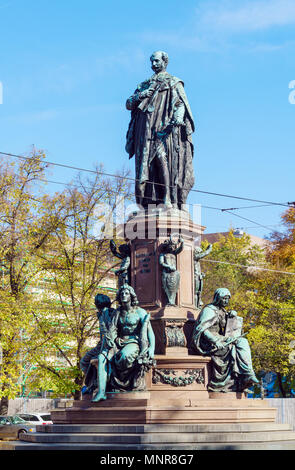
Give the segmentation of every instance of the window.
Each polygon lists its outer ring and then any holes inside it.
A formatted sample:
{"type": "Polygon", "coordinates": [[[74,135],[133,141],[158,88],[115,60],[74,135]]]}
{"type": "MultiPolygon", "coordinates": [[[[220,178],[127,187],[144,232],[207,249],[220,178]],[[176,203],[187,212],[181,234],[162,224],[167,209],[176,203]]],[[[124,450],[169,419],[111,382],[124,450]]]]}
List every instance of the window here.
{"type": "Polygon", "coordinates": [[[37,416],[28,414],[20,414],[19,416],[23,419],[27,421],[34,421],[38,422],[39,420],[37,416]]]}
{"type": "Polygon", "coordinates": [[[45,415],[40,415],[41,418],[45,421],[51,421],[51,415],[49,414],[43,414],[45,415]]]}
{"type": "Polygon", "coordinates": [[[24,423],[24,419],[20,418],[22,417],[16,416],[12,416],[10,419],[11,423],[14,424],[20,424],[24,423]]]}

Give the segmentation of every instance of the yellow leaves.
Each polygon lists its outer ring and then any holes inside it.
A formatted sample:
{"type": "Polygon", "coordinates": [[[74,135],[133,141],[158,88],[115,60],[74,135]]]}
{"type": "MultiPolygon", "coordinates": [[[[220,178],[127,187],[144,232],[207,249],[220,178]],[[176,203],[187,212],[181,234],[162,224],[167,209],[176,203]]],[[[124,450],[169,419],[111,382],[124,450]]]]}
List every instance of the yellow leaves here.
{"type": "MultiPolygon", "coordinates": [[[[84,183],[81,177],[62,192],[54,195],[41,194],[39,185],[45,178],[46,165],[44,152],[34,150],[31,159],[23,161],[16,165],[3,164],[0,173],[0,259],[3,269],[0,273],[0,340],[3,347],[3,363],[1,381],[5,386],[4,395],[11,397],[19,388],[19,384],[25,380],[28,387],[49,388],[59,393],[71,393],[77,385],[76,380],[81,381],[81,373],[76,366],[88,341],[97,341],[97,320],[94,297],[110,270],[108,240],[102,241],[93,232],[99,215],[98,205],[105,202],[112,208],[116,207],[116,200],[111,183],[104,180],[99,173],[84,183]],[[65,360],[66,366],[58,367],[48,359],[47,348],[49,352],[59,351],[65,360]]],[[[120,179],[116,184],[117,191],[124,191],[124,180],[120,179]]]]}

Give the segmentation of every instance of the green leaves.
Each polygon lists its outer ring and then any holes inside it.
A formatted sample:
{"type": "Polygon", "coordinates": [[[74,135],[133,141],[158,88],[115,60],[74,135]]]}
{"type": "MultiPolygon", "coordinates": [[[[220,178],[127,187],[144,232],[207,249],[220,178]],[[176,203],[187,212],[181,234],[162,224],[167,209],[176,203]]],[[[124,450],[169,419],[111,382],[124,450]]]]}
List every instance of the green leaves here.
{"type": "Polygon", "coordinates": [[[244,318],[244,326],[251,347],[253,364],[256,373],[270,371],[277,372],[289,378],[283,387],[287,387],[295,377],[295,366],[289,361],[290,351],[290,341],[295,339],[295,275],[272,273],[271,270],[279,269],[292,272],[293,260],[295,252],[295,241],[294,236],[295,216],[294,209],[290,209],[282,218],[288,222],[288,232],[278,238],[274,233],[271,238],[273,242],[266,250],[251,244],[250,237],[244,235],[240,238],[236,238],[231,231],[227,237],[223,237],[215,244],[209,258],[217,263],[206,262],[204,258],[203,269],[206,273],[204,285],[204,298],[206,302],[211,301],[214,291],[218,287],[227,287],[232,293],[231,308],[237,310],[238,314],[244,318]],[[264,270],[255,269],[260,267],[264,270]]]}
{"type": "Polygon", "coordinates": [[[118,202],[117,193],[128,196],[128,186],[122,174],[115,182],[104,179],[99,168],[86,182],[79,174],[74,183],[67,186],[64,191],[53,195],[45,194],[43,185],[46,175],[45,154],[41,151],[32,153],[32,157],[12,166],[10,162],[0,161],[0,340],[3,360],[0,369],[0,397],[12,398],[22,392],[28,393],[32,390],[52,390],[55,395],[80,392],[83,378],[78,364],[86,350],[98,342],[98,326],[94,298],[98,290],[103,292],[103,284],[110,289],[116,280],[105,282],[110,276],[112,261],[109,251],[109,240],[100,239],[93,230],[100,213],[98,209],[102,203],[114,210],[118,202]]]}

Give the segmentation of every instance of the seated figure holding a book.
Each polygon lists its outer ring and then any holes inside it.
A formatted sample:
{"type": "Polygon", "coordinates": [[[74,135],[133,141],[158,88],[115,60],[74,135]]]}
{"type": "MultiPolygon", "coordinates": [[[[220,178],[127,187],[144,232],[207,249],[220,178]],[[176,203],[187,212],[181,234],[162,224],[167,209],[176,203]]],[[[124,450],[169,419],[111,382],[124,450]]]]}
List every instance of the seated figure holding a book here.
{"type": "Polygon", "coordinates": [[[256,377],[252,365],[251,353],[248,341],[242,331],[243,322],[243,318],[238,316],[234,310],[228,311],[225,309],[229,302],[231,295],[228,289],[220,288],[215,291],[213,302],[205,306],[200,313],[194,328],[192,342],[196,353],[212,357],[212,372],[208,387],[208,391],[219,392],[243,392],[249,387],[259,382],[256,377]]]}

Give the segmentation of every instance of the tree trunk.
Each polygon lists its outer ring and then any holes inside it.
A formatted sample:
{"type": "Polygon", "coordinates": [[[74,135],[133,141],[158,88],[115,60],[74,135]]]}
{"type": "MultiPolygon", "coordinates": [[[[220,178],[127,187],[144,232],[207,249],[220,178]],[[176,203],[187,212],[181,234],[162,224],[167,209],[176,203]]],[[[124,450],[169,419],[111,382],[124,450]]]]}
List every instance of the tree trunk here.
{"type": "Polygon", "coordinates": [[[8,409],[9,401],[8,397],[2,397],[0,403],[0,415],[7,415],[8,413],[8,409]]]}
{"type": "Polygon", "coordinates": [[[80,400],[81,398],[81,391],[83,384],[83,377],[81,373],[79,376],[75,378],[75,389],[76,387],[74,394],[73,392],[73,396],[74,400],[80,400]]]}
{"type": "Polygon", "coordinates": [[[285,398],[286,398],[286,393],[283,386],[282,378],[281,373],[277,373],[278,383],[280,392],[282,397],[285,398]]]}

